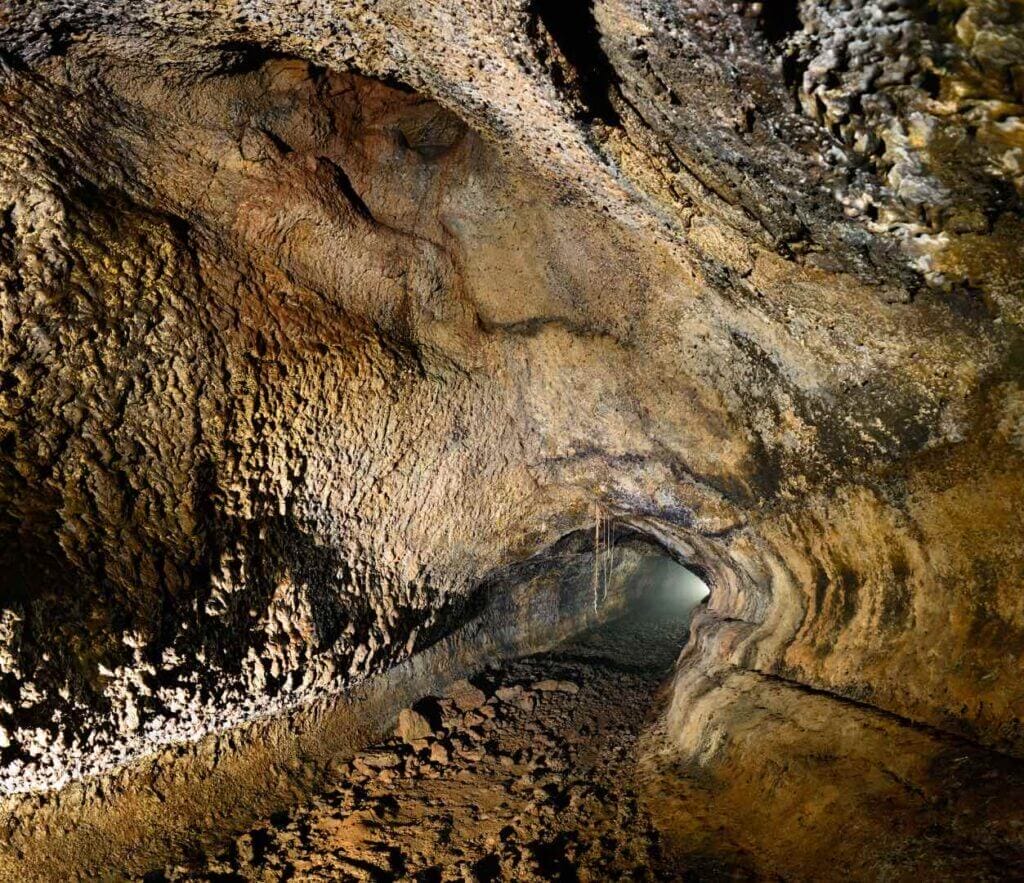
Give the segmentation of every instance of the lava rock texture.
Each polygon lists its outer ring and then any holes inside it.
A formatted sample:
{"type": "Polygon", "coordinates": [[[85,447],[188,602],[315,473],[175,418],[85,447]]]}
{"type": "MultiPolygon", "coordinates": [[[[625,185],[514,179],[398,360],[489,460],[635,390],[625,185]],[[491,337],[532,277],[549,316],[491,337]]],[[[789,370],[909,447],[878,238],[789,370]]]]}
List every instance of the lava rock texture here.
{"type": "MultiPolygon", "coordinates": [[[[575,590],[539,608],[579,622],[601,617],[605,591],[640,559],[609,550],[618,529],[649,538],[704,574],[713,588],[678,674],[665,734],[682,760],[714,774],[757,761],[738,738],[756,717],[762,751],[782,751],[809,694],[829,708],[831,755],[842,758],[858,725],[954,738],[1012,760],[1024,757],[1024,260],[1024,17],[1019,0],[804,0],[779,4],[698,0],[232,0],[39,0],[0,8],[0,785],[9,861],[25,861],[91,800],[130,786],[131,775],[87,793],[65,787],[248,724],[409,672],[503,597],[490,622],[513,644],[539,639],[510,587],[559,561],[575,590]],[[597,534],[592,548],[567,557],[558,544],[597,534]],[[783,697],[766,717],[758,694],[783,697]]],[[[137,834],[144,841],[171,817],[154,809],[137,834]]],[[[133,847],[107,840],[115,864],[133,847]]]]}
{"type": "Polygon", "coordinates": [[[424,720],[424,730],[409,739],[400,722],[398,735],[334,766],[324,788],[299,804],[260,821],[212,855],[201,850],[189,860],[152,869],[139,880],[181,883],[205,883],[220,879],[275,881],[288,878],[315,881],[449,881],[652,880],[677,879],[679,870],[663,850],[634,774],[644,724],[655,690],[686,639],[689,611],[661,607],[617,620],[543,654],[480,673],[474,680],[456,682],[440,697],[424,697],[406,713],[424,720]]]}

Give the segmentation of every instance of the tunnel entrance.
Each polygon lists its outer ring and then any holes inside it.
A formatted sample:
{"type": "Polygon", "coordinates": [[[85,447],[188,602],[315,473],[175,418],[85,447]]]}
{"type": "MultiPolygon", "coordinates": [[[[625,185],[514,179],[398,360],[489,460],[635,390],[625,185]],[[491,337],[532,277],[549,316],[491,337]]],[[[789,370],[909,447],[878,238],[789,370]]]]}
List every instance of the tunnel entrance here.
{"type": "Polygon", "coordinates": [[[688,612],[707,599],[710,593],[710,588],[702,577],[682,564],[652,543],[650,552],[636,573],[630,578],[633,590],[629,593],[638,597],[641,604],[665,610],[684,610],[688,612]]]}
{"type": "Polygon", "coordinates": [[[607,617],[567,638],[541,656],[624,671],[643,672],[655,680],[668,676],[688,641],[693,612],[709,598],[710,588],[699,575],[681,564],[660,545],[639,534],[629,534],[629,547],[641,556],[627,569],[621,561],[618,570],[626,570],[610,597],[617,597],[621,602],[607,617]]]}
{"type": "Polygon", "coordinates": [[[417,653],[451,637],[456,631],[472,628],[497,637],[496,653],[504,657],[521,656],[571,638],[605,622],[641,611],[688,621],[693,608],[709,596],[710,588],[700,572],[681,563],[665,545],[645,532],[631,526],[599,519],[595,527],[570,532],[530,558],[492,573],[474,591],[452,601],[421,635],[416,647],[417,653]]]}

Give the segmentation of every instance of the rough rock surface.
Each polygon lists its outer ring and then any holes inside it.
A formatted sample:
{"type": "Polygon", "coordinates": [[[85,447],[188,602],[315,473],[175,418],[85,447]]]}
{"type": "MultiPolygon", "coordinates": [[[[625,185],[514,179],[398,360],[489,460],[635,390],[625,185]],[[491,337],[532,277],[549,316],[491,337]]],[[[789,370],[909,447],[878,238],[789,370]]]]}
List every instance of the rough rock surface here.
{"type": "Polygon", "coordinates": [[[460,881],[464,880],[583,881],[676,879],[636,785],[637,743],[658,684],[670,667],[688,631],[689,611],[678,609],[631,617],[546,653],[483,672],[476,678],[490,694],[479,708],[463,713],[452,699],[427,697],[420,701],[436,708],[442,725],[418,746],[394,740],[369,748],[335,767],[330,785],[312,798],[260,821],[224,848],[151,870],[139,880],[199,883],[218,879],[355,881],[360,880],[460,881]]]}
{"type": "Polygon", "coordinates": [[[463,713],[452,699],[421,699],[437,710],[442,726],[421,744],[384,743],[334,767],[329,787],[235,835],[231,844],[150,871],[147,879],[205,883],[216,879],[305,880],[534,881],[828,879],[838,867],[847,879],[1005,879],[1024,859],[1024,765],[935,732],[920,732],[869,709],[848,707],[836,713],[834,700],[736,674],[725,684],[734,721],[715,750],[729,753],[721,775],[681,763],[667,750],[657,692],[688,633],[689,611],[663,603],[647,606],[541,654],[478,676],[490,695],[478,709],[463,713]],[[766,754],[763,733],[783,733],[766,754]],[[795,823],[779,824],[783,810],[795,823]]]}
{"type": "MultiPolygon", "coordinates": [[[[0,779],[8,834],[46,839],[32,819],[53,790],[265,716],[355,691],[405,665],[480,617],[498,583],[508,587],[566,536],[596,535],[594,608],[600,608],[609,524],[631,527],[700,569],[714,588],[678,678],[666,735],[686,761],[708,769],[756,761],[709,748],[740,727],[730,684],[791,684],[842,710],[852,703],[1014,758],[1024,754],[1024,356],[1022,296],[1024,33],[1018,0],[806,0],[783,4],[650,0],[380,0],[160,0],[44,0],[0,8],[0,779]]],[[[761,739],[786,746],[784,714],[763,721],[761,739]]],[[[529,608],[489,619],[513,634],[529,608]]],[[[50,807],[72,826],[77,798],[50,807]]]]}

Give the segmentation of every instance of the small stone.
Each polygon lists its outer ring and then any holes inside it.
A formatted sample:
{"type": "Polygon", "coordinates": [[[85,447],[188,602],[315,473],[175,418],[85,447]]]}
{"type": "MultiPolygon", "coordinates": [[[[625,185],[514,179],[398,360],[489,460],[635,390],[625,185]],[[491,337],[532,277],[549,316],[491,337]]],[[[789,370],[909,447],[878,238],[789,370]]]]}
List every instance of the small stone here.
{"type": "Polygon", "coordinates": [[[396,729],[396,735],[410,746],[415,741],[427,738],[433,734],[434,730],[429,721],[420,713],[410,708],[406,708],[400,712],[396,729]]]}
{"type": "Polygon", "coordinates": [[[333,762],[331,765],[331,776],[335,779],[342,780],[348,776],[352,770],[352,765],[350,761],[342,761],[338,760],[333,762]]]}
{"type": "Polygon", "coordinates": [[[447,765],[450,759],[449,752],[446,746],[440,742],[436,742],[431,746],[430,753],[430,760],[434,763],[441,765],[447,765]]]}
{"type": "Polygon", "coordinates": [[[398,765],[400,759],[397,753],[390,751],[380,751],[378,752],[370,752],[362,754],[359,759],[368,767],[372,769],[389,769],[398,765]]]}
{"type": "Polygon", "coordinates": [[[236,849],[239,861],[244,864],[252,864],[255,859],[255,849],[252,834],[246,833],[236,839],[236,849]]]}
{"type": "Polygon", "coordinates": [[[484,705],[487,699],[486,694],[467,680],[463,679],[452,684],[446,692],[446,694],[460,711],[466,712],[474,710],[484,705]]]}
{"type": "Polygon", "coordinates": [[[522,696],[524,692],[522,686],[516,685],[509,687],[501,687],[495,691],[495,696],[505,703],[513,703],[522,696]]]}
{"type": "Polygon", "coordinates": [[[463,717],[463,725],[466,727],[474,727],[482,725],[486,719],[483,715],[481,715],[474,711],[470,711],[463,717]]]}
{"type": "Polygon", "coordinates": [[[580,691],[578,685],[572,682],[561,680],[547,679],[533,684],[533,689],[540,692],[562,692],[570,694],[576,694],[580,691]]]}

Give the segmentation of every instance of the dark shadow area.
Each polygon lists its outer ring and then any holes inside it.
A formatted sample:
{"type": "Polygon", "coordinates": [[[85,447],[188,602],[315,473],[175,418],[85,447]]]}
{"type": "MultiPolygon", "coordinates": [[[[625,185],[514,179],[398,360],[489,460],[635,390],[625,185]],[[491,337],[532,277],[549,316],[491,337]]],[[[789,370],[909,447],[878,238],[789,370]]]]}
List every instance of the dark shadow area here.
{"type": "Polygon", "coordinates": [[[618,76],[600,44],[600,35],[594,15],[593,0],[533,0],[530,10],[544,26],[569,66],[568,71],[554,58],[542,58],[549,66],[556,86],[574,91],[583,106],[586,121],[599,120],[611,126],[619,126],[621,122],[610,97],[618,87],[618,76]]]}
{"type": "Polygon", "coordinates": [[[777,0],[777,2],[764,3],[758,19],[759,27],[769,41],[776,44],[780,43],[794,33],[802,29],[803,25],[799,15],[799,0],[777,0]]]}

